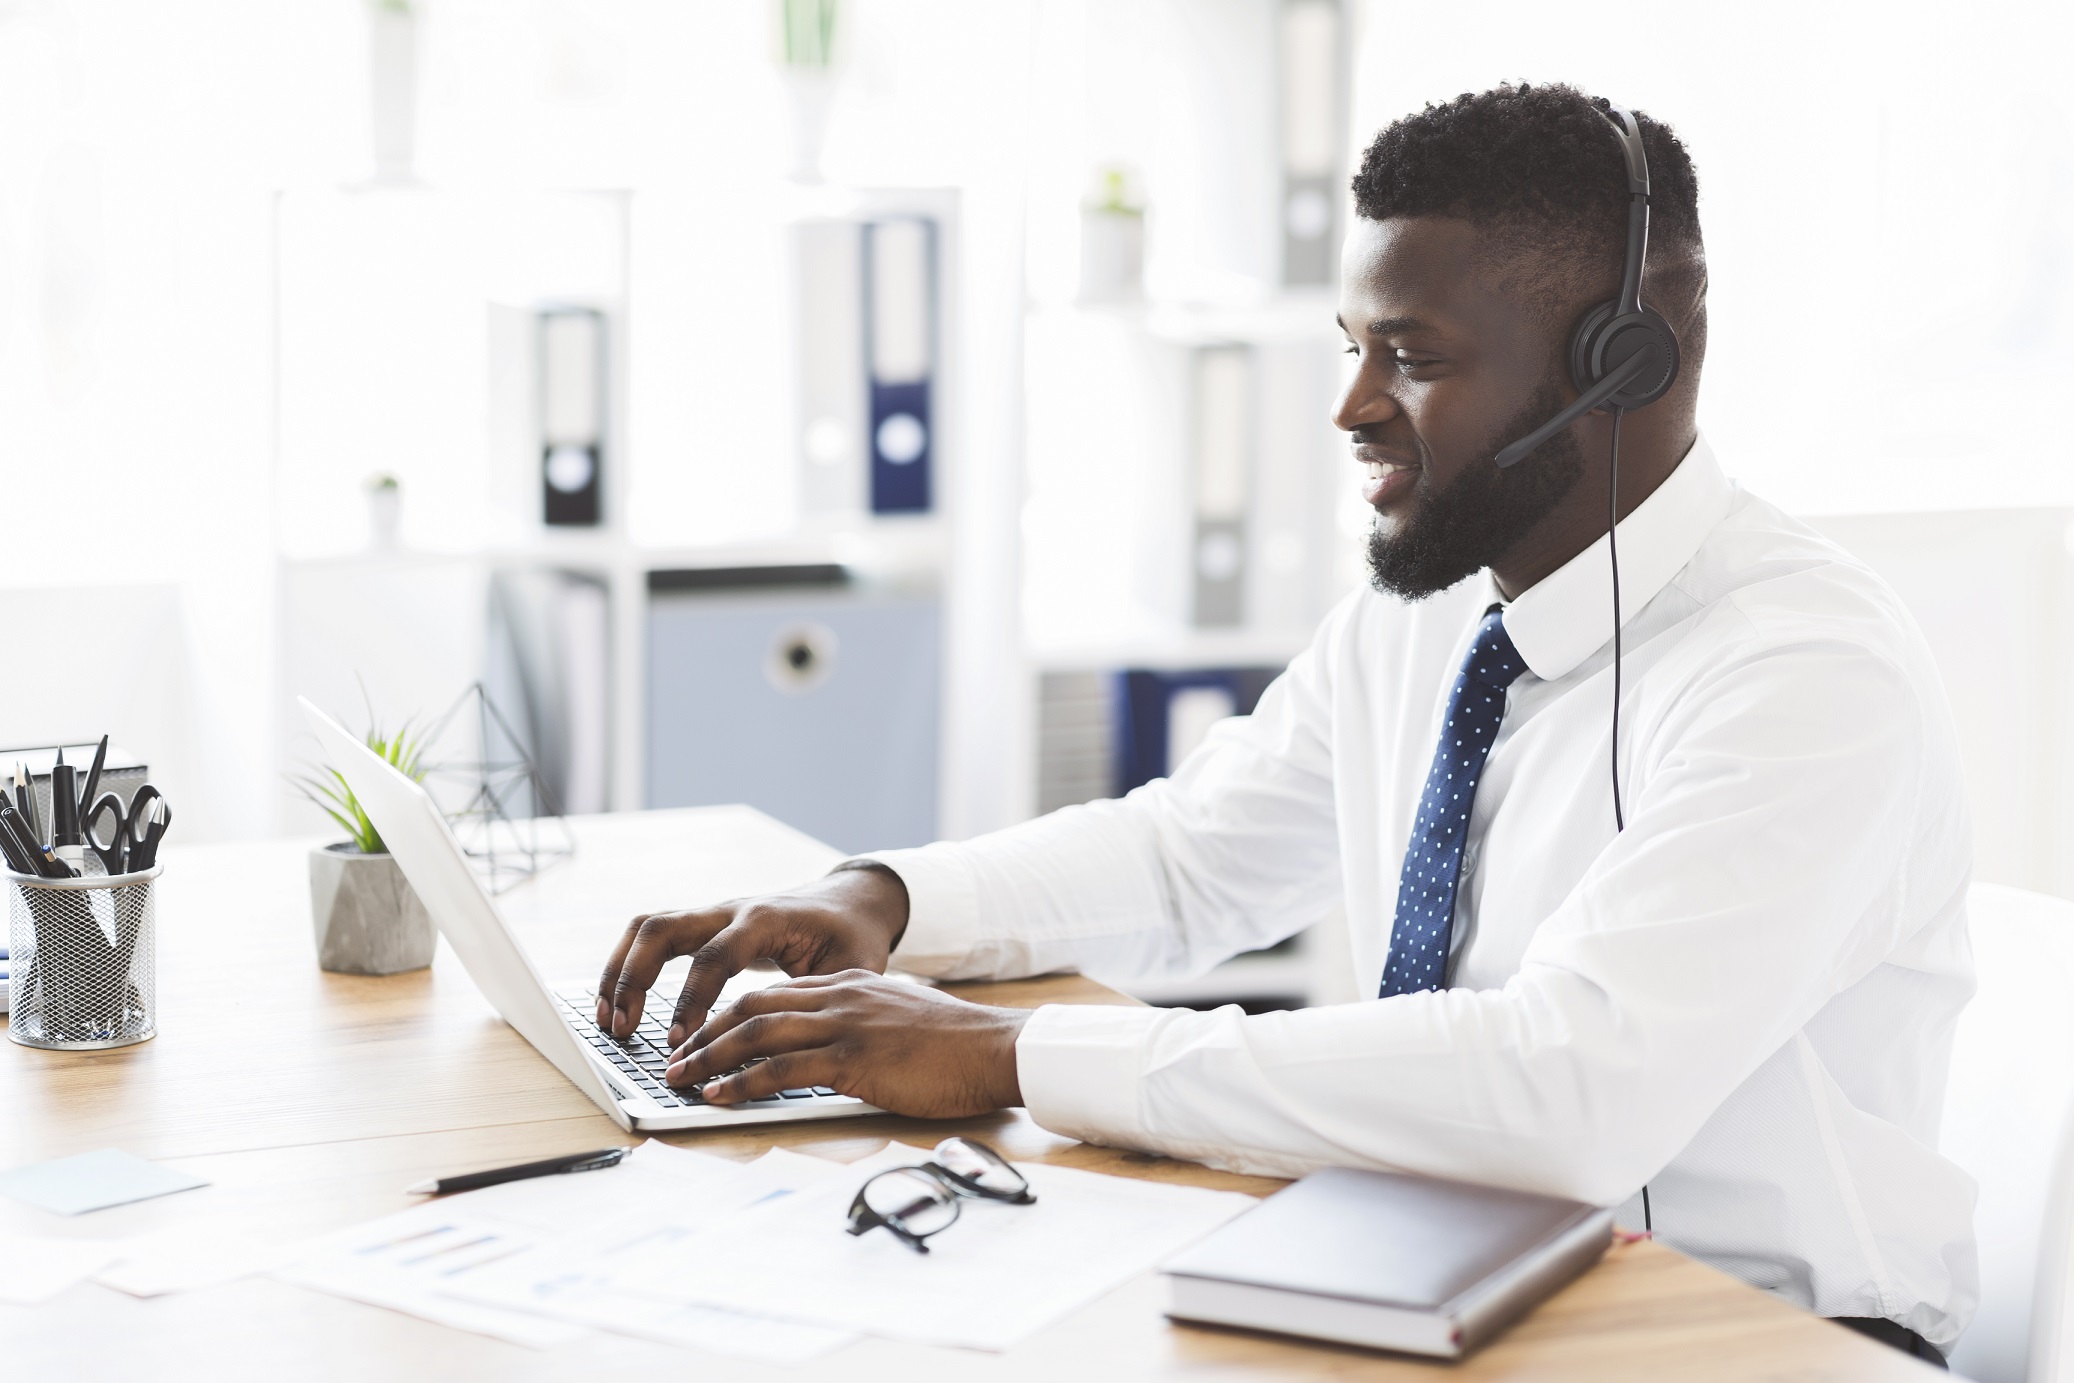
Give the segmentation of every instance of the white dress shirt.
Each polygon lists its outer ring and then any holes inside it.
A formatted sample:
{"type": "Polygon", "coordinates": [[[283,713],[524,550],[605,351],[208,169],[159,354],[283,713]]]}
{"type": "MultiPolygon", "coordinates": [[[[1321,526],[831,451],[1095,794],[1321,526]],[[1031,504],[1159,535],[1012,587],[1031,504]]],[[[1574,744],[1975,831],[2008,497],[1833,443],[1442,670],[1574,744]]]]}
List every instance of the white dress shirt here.
{"type": "MultiPolygon", "coordinates": [[[[1976,1294],[1971,1180],[1934,1149],[1954,1021],[1973,989],[1964,907],[1971,848],[1951,718],[1925,642],[1893,593],[1853,558],[1724,477],[1704,440],[1618,528],[1624,643],[1619,755],[1626,832],[1616,834],[1609,773],[1612,603],[1605,538],[1505,607],[1504,623],[1529,670],[1512,685],[1470,818],[1445,990],[1282,1013],[1047,1006],[1032,1015],[1016,1047],[1021,1088],[1032,1117],[1057,1133],[1250,1171],[1291,1176],[1324,1165],[1392,1168],[1613,1204],[1638,1228],[1643,1185],[1666,1242],[1822,1315],[1890,1318],[1947,1347],[1970,1318],[1976,1294]]],[[[1496,588],[1485,574],[1418,604],[1362,590],[1340,604],[1251,715],[1223,722],[1169,779],[972,841],[877,855],[904,879],[912,910],[895,962],[933,976],[1001,978],[1076,969],[1109,979],[1203,971],[1233,954],[1281,940],[1344,903],[1359,990],[1377,993],[1390,940],[1400,866],[1455,674],[1496,588]]]]}

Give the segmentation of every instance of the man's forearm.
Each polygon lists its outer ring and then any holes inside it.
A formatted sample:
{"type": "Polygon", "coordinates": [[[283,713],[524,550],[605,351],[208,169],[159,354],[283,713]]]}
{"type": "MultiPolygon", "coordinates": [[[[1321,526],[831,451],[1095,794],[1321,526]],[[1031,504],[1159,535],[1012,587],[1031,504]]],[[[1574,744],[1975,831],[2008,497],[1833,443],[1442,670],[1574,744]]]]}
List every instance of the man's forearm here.
{"type": "Polygon", "coordinates": [[[910,901],[909,921],[895,961],[903,968],[942,979],[1006,979],[1073,970],[1120,978],[1203,970],[1230,955],[1271,943],[1326,911],[1337,894],[1336,850],[1328,819],[1274,834],[1249,854],[1214,836],[1195,837],[1163,827],[1163,818],[1188,810],[1176,804],[1184,789],[1158,782],[1127,799],[1086,804],[966,842],[874,854],[904,880],[910,901]],[[1301,890],[1289,887],[1288,872],[1307,880],[1301,890]],[[1280,869],[1260,869],[1262,857],[1273,858],[1280,869]],[[1252,862],[1235,870],[1230,863],[1242,854],[1252,862]]]}

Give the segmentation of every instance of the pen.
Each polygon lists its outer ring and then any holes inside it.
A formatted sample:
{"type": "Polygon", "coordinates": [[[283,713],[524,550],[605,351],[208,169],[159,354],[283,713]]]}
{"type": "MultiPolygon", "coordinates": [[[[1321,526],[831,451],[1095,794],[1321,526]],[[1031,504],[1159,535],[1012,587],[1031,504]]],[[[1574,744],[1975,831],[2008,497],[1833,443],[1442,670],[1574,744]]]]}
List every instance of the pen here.
{"type": "Polygon", "coordinates": [[[33,784],[33,778],[24,762],[18,760],[15,765],[15,795],[16,805],[32,838],[38,840],[42,838],[33,784]]]}
{"type": "MultiPolygon", "coordinates": [[[[31,877],[68,878],[71,873],[49,848],[28,840],[23,831],[24,823],[4,794],[0,792],[0,852],[15,873],[31,877]]],[[[39,948],[46,940],[69,948],[75,940],[70,920],[62,908],[53,909],[53,901],[40,890],[22,889],[39,948]]],[[[98,928],[89,927],[94,942],[102,941],[98,928]]],[[[34,968],[36,961],[32,958],[24,969],[25,978],[34,968]]],[[[89,954],[94,949],[89,942],[89,954]]]]}
{"type": "Polygon", "coordinates": [[[417,1183],[406,1189],[406,1194],[441,1195],[477,1189],[513,1181],[543,1176],[603,1169],[618,1165],[631,1155],[632,1147],[618,1147],[417,1183]]]}
{"type": "Polygon", "coordinates": [[[109,736],[104,734],[99,743],[82,790],[77,799],[78,812],[83,817],[88,807],[94,800],[102,773],[109,745],[109,736]]]}
{"type": "MultiPolygon", "coordinates": [[[[28,833],[19,814],[0,794],[0,831],[5,831],[29,867],[16,872],[47,878],[70,878],[76,876],[50,847],[35,841],[28,833]]],[[[11,863],[16,852],[8,851],[11,863]]]]}
{"type": "Polygon", "coordinates": [[[43,871],[33,855],[29,853],[26,842],[21,839],[16,824],[19,819],[19,814],[10,811],[0,815],[0,855],[4,857],[10,869],[17,874],[33,877],[42,877],[43,871]]]}
{"type": "Polygon", "coordinates": [[[60,749],[52,774],[51,832],[50,845],[75,877],[83,871],[84,846],[80,826],[80,816],[75,767],[64,762],[63,753],[60,749]]]}

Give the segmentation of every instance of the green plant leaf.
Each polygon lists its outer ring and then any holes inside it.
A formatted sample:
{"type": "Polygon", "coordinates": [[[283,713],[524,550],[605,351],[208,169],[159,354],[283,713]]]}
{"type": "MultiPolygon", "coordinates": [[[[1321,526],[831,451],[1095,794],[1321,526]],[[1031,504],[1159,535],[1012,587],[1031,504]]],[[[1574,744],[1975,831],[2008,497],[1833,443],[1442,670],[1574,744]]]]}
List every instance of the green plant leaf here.
{"type": "MultiPolygon", "coordinates": [[[[366,854],[387,854],[386,845],[341,773],[328,766],[311,766],[322,770],[290,776],[289,781],[300,793],[346,831],[356,848],[366,854]]],[[[422,761],[425,744],[422,732],[413,732],[413,720],[406,720],[391,733],[372,723],[362,740],[372,752],[415,782],[422,782],[430,768],[422,761]]],[[[369,720],[376,719],[369,704],[369,720]]]]}

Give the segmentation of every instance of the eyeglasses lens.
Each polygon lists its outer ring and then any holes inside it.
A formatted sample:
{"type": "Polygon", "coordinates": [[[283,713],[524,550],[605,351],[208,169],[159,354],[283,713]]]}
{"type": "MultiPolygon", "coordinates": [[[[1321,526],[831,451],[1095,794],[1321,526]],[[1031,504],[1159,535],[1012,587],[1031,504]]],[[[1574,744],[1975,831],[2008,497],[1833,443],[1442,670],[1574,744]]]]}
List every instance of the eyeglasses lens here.
{"type": "Polygon", "coordinates": [[[955,1196],[935,1178],[914,1170],[902,1169],[883,1173],[866,1184],[863,1193],[867,1206],[882,1219],[898,1224],[915,1237],[924,1237],[945,1228],[956,1218],[955,1196]]]}
{"type": "Polygon", "coordinates": [[[990,1149],[963,1138],[951,1138],[940,1143],[935,1150],[935,1158],[939,1165],[987,1191],[1003,1195],[1015,1195],[1027,1189],[1027,1180],[1009,1164],[990,1149]]]}

